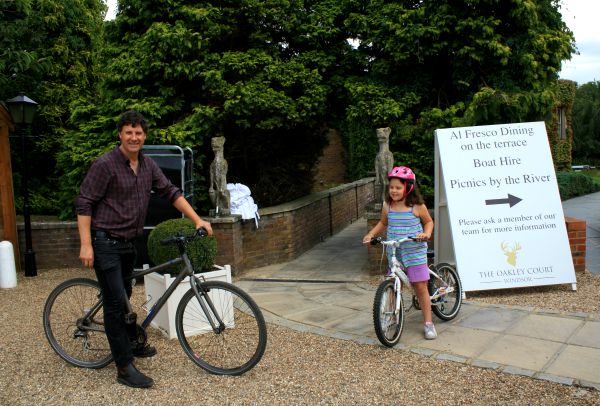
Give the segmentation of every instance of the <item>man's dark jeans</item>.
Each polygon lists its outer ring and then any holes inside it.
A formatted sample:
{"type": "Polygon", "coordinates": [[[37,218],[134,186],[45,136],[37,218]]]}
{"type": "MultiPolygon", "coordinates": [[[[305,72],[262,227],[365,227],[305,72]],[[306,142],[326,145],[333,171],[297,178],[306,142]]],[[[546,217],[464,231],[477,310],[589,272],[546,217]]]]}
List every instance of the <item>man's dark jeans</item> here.
{"type": "Polygon", "coordinates": [[[100,237],[93,237],[94,259],[94,269],[102,291],[105,329],[108,340],[117,367],[123,367],[134,361],[125,320],[125,295],[131,296],[132,291],[131,282],[124,283],[124,279],[132,274],[134,268],[136,252],[133,242],[116,241],[108,238],[100,237]]]}

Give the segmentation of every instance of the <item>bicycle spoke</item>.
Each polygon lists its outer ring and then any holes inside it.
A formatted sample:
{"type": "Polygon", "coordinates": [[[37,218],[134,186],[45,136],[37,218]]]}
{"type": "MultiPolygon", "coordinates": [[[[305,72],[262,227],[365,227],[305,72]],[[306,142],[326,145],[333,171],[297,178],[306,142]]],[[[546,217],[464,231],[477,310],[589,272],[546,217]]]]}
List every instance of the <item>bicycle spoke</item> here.
{"type": "Polygon", "coordinates": [[[390,279],[383,282],[379,287],[376,293],[373,308],[373,317],[376,335],[382,344],[390,347],[396,344],[399,340],[402,331],[403,323],[403,310],[402,303],[399,309],[396,309],[396,292],[394,288],[394,280],[390,279]]]}
{"type": "Polygon", "coordinates": [[[447,264],[439,264],[436,268],[436,272],[439,278],[432,278],[429,283],[429,290],[432,295],[432,310],[437,316],[443,320],[450,320],[456,316],[460,308],[462,301],[462,291],[459,277],[454,268],[447,264]]]}
{"type": "Polygon", "coordinates": [[[200,305],[192,290],[188,291],[182,300],[177,312],[177,329],[180,342],[188,355],[198,365],[212,373],[223,374],[240,374],[251,368],[261,359],[266,343],[266,328],[260,311],[254,302],[244,293],[234,286],[221,282],[211,282],[203,284],[210,290],[208,294],[217,314],[206,314],[200,305]],[[215,325],[215,330],[211,325],[209,317],[215,325]]]}
{"type": "Polygon", "coordinates": [[[85,316],[98,300],[99,288],[96,282],[88,279],[76,279],[65,282],[57,287],[50,295],[44,309],[44,330],[51,346],[59,356],[71,364],[82,367],[99,368],[108,364],[112,358],[106,337],[102,325],[95,320],[103,320],[103,313],[101,308],[91,319],[84,321],[85,316]],[[81,323],[81,329],[77,323],[81,323]]]}

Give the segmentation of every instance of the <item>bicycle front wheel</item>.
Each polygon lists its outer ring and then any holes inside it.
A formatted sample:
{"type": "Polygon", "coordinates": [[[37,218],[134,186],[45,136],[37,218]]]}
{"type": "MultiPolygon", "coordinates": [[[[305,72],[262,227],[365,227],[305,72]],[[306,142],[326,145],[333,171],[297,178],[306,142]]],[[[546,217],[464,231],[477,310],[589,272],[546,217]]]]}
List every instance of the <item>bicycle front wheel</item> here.
{"type": "Polygon", "coordinates": [[[222,375],[240,375],[254,367],[261,359],[265,351],[267,340],[267,333],[265,321],[261,311],[252,298],[238,287],[229,283],[218,281],[209,281],[201,284],[198,288],[205,290],[216,314],[212,311],[205,297],[197,298],[192,289],[185,293],[178,306],[176,316],[176,329],[179,341],[185,352],[193,362],[210,373],[222,375]],[[208,311],[204,311],[199,299],[208,311]]]}
{"type": "Polygon", "coordinates": [[[462,285],[458,274],[456,270],[452,265],[445,263],[440,263],[435,267],[435,271],[439,278],[432,276],[428,282],[428,286],[430,295],[452,288],[452,292],[443,295],[436,299],[432,299],[432,311],[436,316],[445,321],[449,321],[456,317],[460,309],[462,302],[462,285]]]}
{"type": "Polygon", "coordinates": [[[388,347],[393,347],[399,342],[403,327],[404,317],[404,309],[401,302],[398,310],[396,307],[396,296],[402,292],[397,292],[394,287],[394,279],[388,279],[381,283],[376,291],[373,308],[373,318],[375,330],[377,337],[382,344],[388,347]]]}
{"type": "Polygon", "coordinates": [[[45,334],[53,350],[65,361],[78,367],[93,368],[103,368],[113,360],[107,338],[104,331],[104,324],[103,310],[101,304],[99,284],[94,280],[81,278],[64,281],[51,292],[45,304],[43,312],[43,322],[45,334]],[[98,311],[91,312],[92,308],[98,311]]]}

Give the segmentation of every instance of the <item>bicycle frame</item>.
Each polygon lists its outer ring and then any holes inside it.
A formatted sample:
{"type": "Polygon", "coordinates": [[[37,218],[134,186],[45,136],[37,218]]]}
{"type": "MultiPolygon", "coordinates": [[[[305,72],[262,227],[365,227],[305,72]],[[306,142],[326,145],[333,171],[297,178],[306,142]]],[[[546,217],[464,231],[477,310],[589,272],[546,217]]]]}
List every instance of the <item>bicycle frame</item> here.
{"type": "MultiPolygon", "coordinates": [[[[217,312],[209,296],[204,290],[200,291],[197,286],[202,286],[200,279],[195,276],[193,272],[193,267],[187,253],[183,252],[179,257],[168,261],[162,264],[142,270],[136,270],[128,280],[144,276],[150,273],[159,271],[168,267],[179,264],[183,261],[185,264],[184,269],[178,273],[174,280],[148,311],[148,315],[141,324],[142,329],[146,329],[150,324],[175,290],[186,277],[189,277],[190,286],[194,293],[213,330],[218,333],[224,330],[225,325],[219,317],[217,312]],[[201,295],[205,300],[200,300],[201,295]]],[[[131,305],[127,299],[127,306],[129,311],[131,311],[131,305]]],[[[220,267],[215,265],[219,269],[220,267]]]]}
{"type": "MultiPolygon", "coordinates": [[[[405,268],[397,258],[396,255],[396,248],[408,241],[414,241],[415,239],[411,237],[407,237],[399,240],[394,240],[386,241],[380,240],[378,242],[386,247],[386,249],[392,249],[391,258],[391,267],[392,275],[395,279],[394,286],[395,291],[400,292],[396,297],[396,312],[398,312],[401,301],[402,292],[400,280],[404,285],[409,286],[414,296],[414,289],[405,272],[405,268]]],[[[454,291],[454,287],[450,286],[445,286],[438,289],[430,296],[430,300],[433,301],[454,291]]],[[[439,280],[443,280],[441,277],[428,266],[428,271],[430,275],[439,280]]]]}
{"type": "MultiPolygon", "coordinates": [[[[411,237],[398,240],[383,240],[379,237],[371,239],[371,245],[380,244],[386,249],[392,249],[389,261],[389,271],[385,280],[380,283],[375,293],[373,308],[373,320],[377,337],[382,344],[388,347],[392,347],[398,343],[403,330],[405,314],[413,308],[422,310],[414,287],[410,282],[406,274],[406,268],[396,256],[396,249],[405,242],[418,239],[411,237]],[[402,288],[405,284],[413,295],[410,305],[402,300],[402,288]],[[387,317],[393,315],[392,321],[387,317]]],[[[443,321],[451,320],[457,315],[462,301],[461,296],[460,278],[453,267],[447,264],[441,264],[427,267],[430,278],[426,281],[427,295],[431,301],[431,311],[443,321]]]]}
{"type": "MultiPolygon", "coordinates": [[[[220,319],[212,301],[206,291],[199,291],[198,286],[203,286],[195,282],[200,280],[193,274],[193,267],[187,253],[183,252],[179,257],[158,265],[141,270],[134,270],[131,276],[125,279],[125,283],[151,273],[160,271],[174,265],[185,263],[183,270],[177,274],[175,279],[149,310],[147,316],[140,325],[145,330],[150,324],[175,290],[186,277],[189,277],[190,286],[193,291],[213,330],[216,333],[222,332],[226,326],[220,319]],[[200,299],[200,296],[204,297],[205,301],[200,299]]],[[[84,330],[104,331],[103,328],[99,328],[83,325],[84,320],[91,320],[93,315],[101,308],[101,301],[98,301],[85,315],[79,322],[79,327],[84,330]]],[[[125,304],[128,312],[132,313],[132,307],[128,298],[125,304]]],[[[214,264],[213,266],[218,269],[224,268],[214,264]]]]}

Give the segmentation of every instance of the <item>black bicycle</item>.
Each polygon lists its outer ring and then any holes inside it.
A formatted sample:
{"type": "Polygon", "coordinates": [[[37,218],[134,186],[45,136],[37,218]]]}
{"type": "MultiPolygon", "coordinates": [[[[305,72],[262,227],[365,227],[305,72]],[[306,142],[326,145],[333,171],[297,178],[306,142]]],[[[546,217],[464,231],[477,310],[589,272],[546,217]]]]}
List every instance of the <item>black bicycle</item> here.
{"type": "MultiPolygon", "coordinates": [[[[188,276],[191,287],[183,296],[177,307],[175,324],[178,340],[188,357],[198,366],[213,374],[226,375],[240,375],[254,367],[262,359],[267,341],[266,325],[261,310],[250,296],[238,287],[230,283],[219,281],[205,281],[201,274],[195,274],[186,250],[186,243],[206,235],[206,230],[201,229],[189,236],[178,235],[162,241],[161,244],[177,244],[180,256],[164,263],[147,269],[135,270],[130,279],[132,280],[183,262],[185,266],[164,293],[148,311],[148,315],[141,325],[133,321],[130,336],[133,345],[145,345],[147,338],[146,329],[177,287],[188,276]]],[[[98,281],[86,278],[78,278],[64,281],[50,293],[43,310],[43,321],[45,334],[53,350],[63,359],[74,366],[88,368],[102,368],[108,365],[113,359],[105,333],[102,300],[98,281]]],[[[127,300],[128,318],[135,320],[135,315],[132,311],[131,304],[127,300]]],[[[214,264],[217,269],[224,268],[214,264]]]]}

